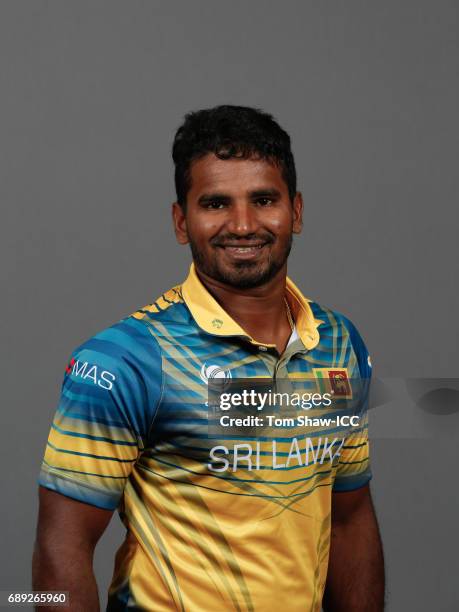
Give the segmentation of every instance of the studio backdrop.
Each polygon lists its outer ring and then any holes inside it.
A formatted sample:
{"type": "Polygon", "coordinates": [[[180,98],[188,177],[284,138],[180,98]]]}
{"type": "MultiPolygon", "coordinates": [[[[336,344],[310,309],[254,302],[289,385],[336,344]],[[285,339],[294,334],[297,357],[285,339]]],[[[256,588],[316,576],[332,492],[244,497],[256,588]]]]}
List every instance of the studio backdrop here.
{"type": "MultiPolygon", "coordinates": [[[[3,0],[0,5],[0,167],[2,308],[2,438],[0,591],[31,589],[31,560],[37,517],[37,477],[69,354],[86,339],[147,303],[186,277],[191,257],[186,247],[177,246],[170,221],[174,193],[171,145],[175,131],[189,111],[225,103],[253,106],[271,113],[290,134],[305,205],[303,234],[295,239],[288,272],[307,296],[344,314],[356,323],[369,349],[374,368],[376,394],[370,416],[373,497],[383,539],[387,574],[387,609],[391,612],[451,612],[459,607],[457,539],[459,507],[455,472],[459,459],[456,379],[459,360],[457,266],[458,258],[459,135],[457,113],[459,106],[458,4],[446,1],[254,2],[169,1],[3,0]]],[[[103,606],[113,569],[113,556],[124,534],[116,513],[96,552],[96,572],[103,606]]]]}

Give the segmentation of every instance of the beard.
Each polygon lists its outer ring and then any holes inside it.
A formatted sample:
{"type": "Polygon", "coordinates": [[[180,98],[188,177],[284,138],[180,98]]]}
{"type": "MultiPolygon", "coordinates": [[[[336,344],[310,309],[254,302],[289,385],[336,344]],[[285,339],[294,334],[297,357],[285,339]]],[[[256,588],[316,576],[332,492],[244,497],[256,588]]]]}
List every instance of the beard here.
{"type": "MultiPolygon", "coordinates": [[[[288,240],[283,245],[279,253],[273,258],[272,251],[264,261],[245,261],[235,262],[231,265],[226,265],[221,260],[217,253],[218,244],[225,241],[221,238],[211,242],[216,248],[213,252],[211,257],[204,257],[194,241],[189,236],[189,242],[194,262],[198,269],[211,278],[223,284],[239,289],[249,289],[258,287],[264,285],[272,279],[286,263],[292,247],[292,235],[290,235],[288,240]]],[[[270,236],[268,240],[266,236],[261,239],[272,244],[279,239],[270,236]]],[[[224,237],[228,241],[230,237],[224,237]]]]}

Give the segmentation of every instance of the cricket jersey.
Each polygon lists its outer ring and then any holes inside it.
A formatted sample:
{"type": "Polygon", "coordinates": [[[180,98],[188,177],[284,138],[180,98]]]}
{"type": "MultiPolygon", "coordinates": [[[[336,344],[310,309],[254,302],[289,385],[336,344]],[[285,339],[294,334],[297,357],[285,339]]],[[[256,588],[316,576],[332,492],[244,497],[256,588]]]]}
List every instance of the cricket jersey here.
{"type": "MultiPolygon", "coordinates": [[[[160,612],[272,611],[285,602],[290,612],[320,611],[327,571],[330,540],[332,493],[362,488],[370,479],[367,421],[364,415],[359,426],[343,435],[339,428],[317,426],[306,431],[301,425],[258,428],[210,427],[209,389],[214,378],[229,381],[254,378],[270,382],[305,380],[317,394],[327,388],[338,397],[351,397],[351,380],[370,380],[371,365],[367,350],[356,329],[346,317],[305,298],[289,278],[285,295],[295,322],[296,334],[280,356],[274,345],[260,343],[248,335],[207,291],[192,265],[187,279],[151,303],[92,337],[73,352],[66,368],[59,403],[53,419],[38,484],[78,501],[118,512],[127,532],[117,553],[107,611],[142,610],[160,612]]],[[[362,416],[368,401],[368,384],[358,400],[362,416]]],[[[261,421],[268,410],[258,408],[249,413],[261,421]]]]}

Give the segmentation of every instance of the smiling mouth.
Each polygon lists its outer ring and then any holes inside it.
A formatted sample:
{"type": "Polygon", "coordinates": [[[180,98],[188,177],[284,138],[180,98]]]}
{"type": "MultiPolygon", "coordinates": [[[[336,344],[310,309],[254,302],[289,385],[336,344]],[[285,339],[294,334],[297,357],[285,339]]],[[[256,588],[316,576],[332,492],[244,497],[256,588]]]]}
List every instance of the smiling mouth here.
{"type": "Polygon", "coordinates": [[[249,245],[220,245],[223,249],[231,253],[238,253],[242,254],[255,253],[263,248],[267,243],[259,243],[261,244],[249,245]]]}
{"type": "Polygon", "coordinates": [[[224,244],[218,245],[226,256],[228,258],[234,262],[246,262],[256,260],[258,260],[264,251],[264,247],[268,246],[269,242],[262,242],[264,243],[248,244],[224,244]]]}

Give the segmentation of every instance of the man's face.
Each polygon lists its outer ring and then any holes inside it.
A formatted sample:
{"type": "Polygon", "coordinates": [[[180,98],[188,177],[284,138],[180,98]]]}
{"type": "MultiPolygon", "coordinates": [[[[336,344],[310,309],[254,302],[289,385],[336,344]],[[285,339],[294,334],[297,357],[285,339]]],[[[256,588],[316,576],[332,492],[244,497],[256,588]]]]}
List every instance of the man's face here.
{"type": "Polygon", "coordinates": [[[186,213],[176,202],[173,208],[175,231],[180,244],[190,244],[194,261],[199,271],[219,282],[237,288],[252,288],[265,284],[285,266],[292,245],[292,234],[301,232],[302,198],[298,192],[292,204],[280,167],[265,160],[232,158],[224,161],[213,154],[207,155],[191,164],[191,187],[187,195],[186,213]]]}

